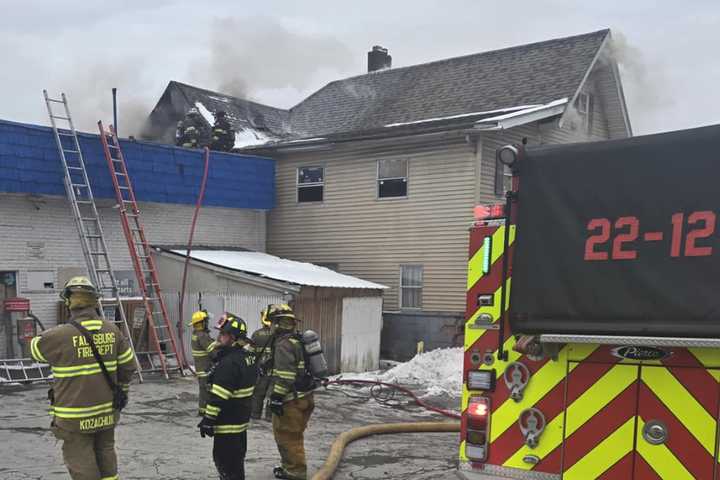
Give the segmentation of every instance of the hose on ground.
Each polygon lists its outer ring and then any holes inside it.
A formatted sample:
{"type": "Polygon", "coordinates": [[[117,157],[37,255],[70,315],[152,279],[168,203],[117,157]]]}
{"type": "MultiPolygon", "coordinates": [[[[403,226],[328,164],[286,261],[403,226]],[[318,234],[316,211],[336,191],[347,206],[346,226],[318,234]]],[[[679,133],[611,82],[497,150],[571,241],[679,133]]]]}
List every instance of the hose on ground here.
{"type": "Polygon", "coordinates": [[[460,422],[413,422],[411,423],[375,424],[361,427],[357,427],[345,432],[341,433],[332,444],[328,457],[320,470],[313,475],[312,480],[327,480],[331,479],[341,461],[344,449],[350,443],[358,439],[377,434],[407,433],[430,432],[460,432],[460,422]]]}
{"type": "Polygon", "coordinates": [[[460,419],[461,415],[457,412],[452,411],[433,406],[423,401],[413,392],[408,388],[395,384],[372,380],[337,379],[324,382],[325,387],[332,384],[345,385],[371,385],[371,395],[382,403],[386,403],[393,397],[382,397],[379,391],[373,392],[372,388],[380,386],[399,391],[412,398],[416,404],[427,410],[434,412],[453,419],[460,419]]]}

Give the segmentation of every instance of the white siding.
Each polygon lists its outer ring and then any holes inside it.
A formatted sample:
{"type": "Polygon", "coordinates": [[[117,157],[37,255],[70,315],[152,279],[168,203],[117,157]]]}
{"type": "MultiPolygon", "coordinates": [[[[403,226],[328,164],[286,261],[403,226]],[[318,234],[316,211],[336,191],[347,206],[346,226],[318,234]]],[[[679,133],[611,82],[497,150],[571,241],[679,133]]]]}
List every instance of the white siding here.
{"type": "MultiPolygon", "coordinates": [[[[23,195],[0,194],[0,271],[19,271],[19,295],[29,297],[35,314],[48,326],[56,324],[59,284],[73,271],[84,271],[85,265],[76,229],[66,200],[61,197],[33,198],[23,195]],[[54,272],[55,289],[45,293],[27,292],[27,273],[33,270],[54,272]],[[34,250],[32,244],[43,246],[34,250]]],[[[222,208],[204,208],[200,215],[194,240],[197,245],[224,246],[228,245],[260,250],[265,249],[265,211],[222,208]]],[[[150,242],[157,244],[182,244],[186,243],[194,206],[187,205],[140,203],[142,219],[150,242]]],[[[126,242],[122,232],[118,212],[113,208],[114,202],[102,201],[98,204],[104,231],[114,269],[131,271],[132,267],[126,242]]]]}
{"type": "Polygon", "coordinates": [[[358,297],[343,299],[341,355],[341,372],[361,372],[379,369],[380,345],[380,333],[382,329],[382,297],[358,297]]]}

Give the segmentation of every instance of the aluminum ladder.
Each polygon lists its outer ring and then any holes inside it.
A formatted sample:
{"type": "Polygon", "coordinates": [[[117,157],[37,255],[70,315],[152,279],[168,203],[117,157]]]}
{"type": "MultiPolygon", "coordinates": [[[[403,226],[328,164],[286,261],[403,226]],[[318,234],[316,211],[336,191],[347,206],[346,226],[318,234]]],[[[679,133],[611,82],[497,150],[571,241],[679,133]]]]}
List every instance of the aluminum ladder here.
{"type": "Polygon", "coordinates": [[[49,364],[40,363],[31,358],[18,358],[16,359],[4,359],[0,360],[0,388],[5,384],[30,383],[44,381],[48,381],[51,377],[52,373],[49,364]]]}
{"type": "MultiPolygon", "coordinates": [[[[110,259],[99,216],[87,173],[78,137],[72,119],[65,94],[61,93],[61,99],[49,98],[47,91],[43,90],[45,100],[51,124],[64,171],[64,182],[67,195],[79,235],[80,242],[90,278],[101,294],[101,314],[103,318],[116,324],[127,339],[134,351],[130,330],[110,259]],[[61,104],[64,111],[57,115],[53,109],[54,104],[61,104]],[[63,128],[58,128],[58,122],[62,124],[63,128]]],[[[140,363],[136,355],[134,360],[138,369],[137,373],[141,382],[143,381],[140,363]]]]}
{"type": "MultiPolygon", "coordinates": [[[[146,323],[149,329],[149,338],[148,347],[153,344],[154,350],[136,352],[145,371],[160,371],[169,379],[169,371],[176,370],[183,376],[184,359],[178,350],[176,340],[161,292],[157,270],[150,246],[140,219],[140,212],[117,135],[111,124],[107,132],[103,126],[102,122],[98,122],[101,142],[116,195],[122,226],[144,303],[146,323]]],[[[139,339],[135,344],[142,345],[139,339]]]]}

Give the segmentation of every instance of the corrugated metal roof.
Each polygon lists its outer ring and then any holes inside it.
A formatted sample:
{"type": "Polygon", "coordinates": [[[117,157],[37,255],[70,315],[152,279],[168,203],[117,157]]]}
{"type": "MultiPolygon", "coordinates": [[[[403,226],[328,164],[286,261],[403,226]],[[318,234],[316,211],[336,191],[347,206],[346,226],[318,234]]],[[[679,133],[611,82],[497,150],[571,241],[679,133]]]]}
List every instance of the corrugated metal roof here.
{"type": "MultiPolygon", "coordinates": [[[[339,273],[329,269],[308,263],[294,261],[259,252],[222,250],[193,250],[190,257],[195,260],[230,269],[254,274],[276,280],[307,286],[335,288],[376,289],[388,289],[386,286],[339,273]]],[[[171,250],[171,252],[186,257],[186,250],[171,250]]]]}

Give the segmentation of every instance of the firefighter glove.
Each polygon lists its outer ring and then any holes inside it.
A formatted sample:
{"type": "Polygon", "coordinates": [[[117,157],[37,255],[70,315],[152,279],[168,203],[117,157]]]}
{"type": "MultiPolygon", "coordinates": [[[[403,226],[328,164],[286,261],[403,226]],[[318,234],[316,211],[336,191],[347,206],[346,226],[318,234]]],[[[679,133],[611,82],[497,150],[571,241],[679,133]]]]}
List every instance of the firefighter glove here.
{"type": "Polygon", "coordinates": [[[279,416],[283,416],[284,412],[283,405],[283,397],[280,395],[272,395],[269,403],[269,407],[273,414],[279,416]]]}
{"type": "Polygon", "coordinates": [[[205,417],[199,422],[198,427],[200,430],[200,434],[202,438],[209,437],[213,437],[214,433],[215,421],[209,419],[205,417]]]}

